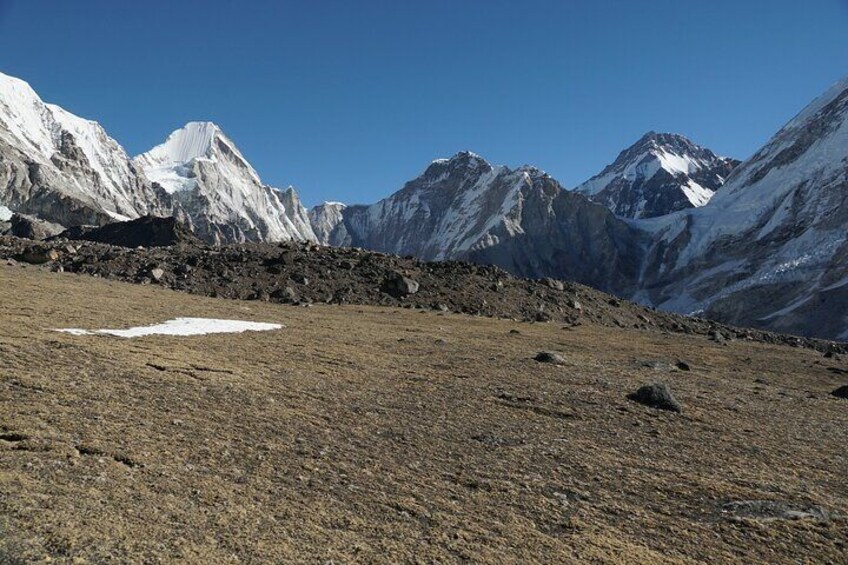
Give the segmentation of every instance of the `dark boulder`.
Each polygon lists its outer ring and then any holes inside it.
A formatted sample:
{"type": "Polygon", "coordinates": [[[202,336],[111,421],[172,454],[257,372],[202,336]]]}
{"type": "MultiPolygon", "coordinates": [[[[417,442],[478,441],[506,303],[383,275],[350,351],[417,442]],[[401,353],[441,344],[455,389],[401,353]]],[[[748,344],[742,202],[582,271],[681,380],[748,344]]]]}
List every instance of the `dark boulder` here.
{"type": "Polygon", "coordinates": [[[9,232],[12,236],[35,240],[43,240],[61,233],[65,229],[61,225],[41,220],[33,216],[25,215],[15,213],[10,220],[10,228],[9,232]]]}
{"type": "Polygon", "coordinates": [[[566,359],[561,355],[557,353],[553,352],[545,351],[541,351],[533,358],[538,362],[542,363],[546,363],[558,365],[562,365],[566,363],[566,359]]]}
{"type": "Polygon", "coordinates": [[[844,385],[831,392],[832,396],[843,399],[848,399],[848,385],[844,385]]]}
{"type": "Polygon", "coordinates": [[[419,289],[419,283],[413,279],[409,278],[398,272],[390,272],[385,278],[381,286],[382,291],[396,298],[401,298],[411,294],[415,294],[419,289]]]}
{"type": "Polygon", "coordinates": [[[183,224],[173,217],[165,217],[145,216],[134,220],[109,224],[98,228],[80,227],[72,228],[61,233],[59,237],[70,239],[90,241],[131,248],[140,247],[167,247],[182,244],[200,244],[199,239],[183,224]]]}
{"type": "Polygon", "coordinates": [[[677,412],[681,412],[681,404],[675,399],[667,385],[663,383],[655,383],[640,387],[637,391],[628,395],[628,399],[653,408],[677,412]]]}

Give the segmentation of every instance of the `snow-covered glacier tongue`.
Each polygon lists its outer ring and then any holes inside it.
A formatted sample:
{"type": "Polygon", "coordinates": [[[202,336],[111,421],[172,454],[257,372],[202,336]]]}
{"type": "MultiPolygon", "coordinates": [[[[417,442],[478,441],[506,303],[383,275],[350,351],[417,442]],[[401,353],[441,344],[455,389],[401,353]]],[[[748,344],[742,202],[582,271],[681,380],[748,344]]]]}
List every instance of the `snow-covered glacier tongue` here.
{"type": "Polygon", "coordinates": [[[258,174],[233,143],[216,124],[209,122],[191,122],[170,134],[164,143],[135,158],[134,162],[151,180],[159,185],[178,202],[190,219],[197,234],[208,241],[219,243],[247,241],[281,241],[290,240],[315,241],[316,237],[309,222],[308,213],[291,187],[283,191],[263,184],[258,174]]]}

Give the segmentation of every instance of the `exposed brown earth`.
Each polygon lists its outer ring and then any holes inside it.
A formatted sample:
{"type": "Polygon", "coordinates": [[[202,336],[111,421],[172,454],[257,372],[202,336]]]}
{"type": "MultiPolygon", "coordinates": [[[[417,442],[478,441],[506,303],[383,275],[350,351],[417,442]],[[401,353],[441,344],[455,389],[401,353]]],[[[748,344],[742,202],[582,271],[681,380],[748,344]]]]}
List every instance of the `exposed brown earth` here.
{"type": "MultiPolygon", "coordinates": [[[[62,563],[396,562],[844,563],[848,536],[848,462],[845,457],[848,402],[829,393],[848,382],[848,368],[841,356],[744,340],[719,343],[706,336],[611,326],[584,316],[580,326],[523,322],[387,306],[317,305],[307,308],[255,301],[223,300],[49,271],[48,267],[0,264],[0,563],[58,562],[62,563]],[[106,328],[161,322],[179,315],[285,323],[279,331],[180,338],[162,336],[133,339],[61,334],[52,327],[106,328]],[[644,384],[665,382],[683,409],[680,413],[647,407],[626,398],[644,384]],[[554,362],[535,361],[540,350],[562,356],[554,362]]],[[[419,294],[428,291],[424,271],[408,273],[421,283],[419,294]]]]}

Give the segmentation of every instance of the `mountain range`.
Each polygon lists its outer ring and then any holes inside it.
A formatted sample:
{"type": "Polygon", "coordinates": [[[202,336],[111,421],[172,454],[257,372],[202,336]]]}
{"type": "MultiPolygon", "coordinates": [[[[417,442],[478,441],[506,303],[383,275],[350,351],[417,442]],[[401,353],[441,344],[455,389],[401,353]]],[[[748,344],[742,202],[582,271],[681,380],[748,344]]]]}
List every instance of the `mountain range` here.
{"type": "Polygon", "coordinates": [[[369,205],[326,203],[307,211],[292,186],[282,190],[266,185],[234,144],[215,123],[194,121],[171,133],[162,144],[133,159],[97,124],[42,101],[24,81],[0,74],[0,224],[14,211],[66,226],[101,224],[149,215],[174,215],[209,243],[298,240],[337,246],[352,246],[434,260],[460,259],[498,265],[520,276],[567,278],[661,309],[809,336],[848,339],[848,263],[846,195],[848,167],[848,79],[840,81],[800,113],[745,162],[720,156],[677,134],[648,132],[595,176],[569,191],[538,167],[493,165],[468,150],[431,162],[420,175],[383,200],[369,205]]]}

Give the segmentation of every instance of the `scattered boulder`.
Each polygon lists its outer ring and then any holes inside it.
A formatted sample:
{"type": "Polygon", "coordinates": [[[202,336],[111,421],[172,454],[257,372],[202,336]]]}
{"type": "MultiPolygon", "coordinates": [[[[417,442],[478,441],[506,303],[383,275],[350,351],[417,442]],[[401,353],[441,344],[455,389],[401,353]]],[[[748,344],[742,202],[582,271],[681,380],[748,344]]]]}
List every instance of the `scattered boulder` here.
{"type": "Polygon", "coordinates": [[[29,247],[16,257],[17,259],[23,262],[33,264],[43,264],[60,259],[57,251],[48,247],[29,247]]]}
{"type": "Polygon", "coordinates": [[[284,287],[286,288],[274,290],[269,296],[287,303],[295,302],[297,299],[297,294],[295,290],[289,286],[284,287]]]}
{"type": "Polygon", "coordinates": [[[164,270],[160,268],[153,268],[150,272],[150,278],[157,282],[161,281],[165,274],[164,270]]]}
{"type": "Polygon", "coordinates": [[[844,385],[831,392],[831,395],[835,397],[848,400],[848,385],[844,385]]]}
{"type": "Polygon", "coordinates": [[[691,368],[689,364],[684,361],[680,360],[679,360],[675,363],[675,367],[679,370],[684,371],[691,371],[691,368]]]}
{"type": "Polygon", "coordinates": [[[381,286],[382,291],[396,298],[401,298],[418,292],[420,286],[418,282],[405,276],[401,273],[397,272],[390,272],[385,278],[381,286]]]}
{"type": "Polygon", "coordinates": [[[727,340],[726,336],[718,330],[711,330],[708,334],[709,339],[719,344],[726,344],[727,340]]]}
{"type": "Polygon", "coordinates": [[[551,364],[560,365],[566,364],[566,359],[561,355],[557,353],[548,351],[541,351],[533,358],[538,362],[543,363],[547,363],[551,364]]]}
{"type": "Polygon", "coordinates": [[[61,225],[39,219],[34,216],[20,214],[16,213],[10,219],[10,235],[17,237],[35,240],[44,240],[60,233],[65,229],[61,225]]]}
{"type": "Polygon", "coordinates": [[[75,240],[84,240],[130,248],[143,247],[168,247],[180,244],[200,244],[199,239],[183,224],[173,217],[165,217],[145,216],[137,219],[123,222],[118,222],[95,228],[80,226],[63,231],[58,237],[75,240]]]}
{"type": "Polygon", "coordinates": [[[653,383],[641,387],[636,391],[628,395],[628,399],[647,406],[658,409],[676,412],[681,412],[682,408],[680,404],[672,394],[668,386],[664,383],[653,383]]]}
{"type": "Polygon", "coordinates": [[[554,290],[559,291],[564,291],[565,287],[562,281],[560,280],[549,278],[544,278],[543,281],[545,285],[554,290]]]}

